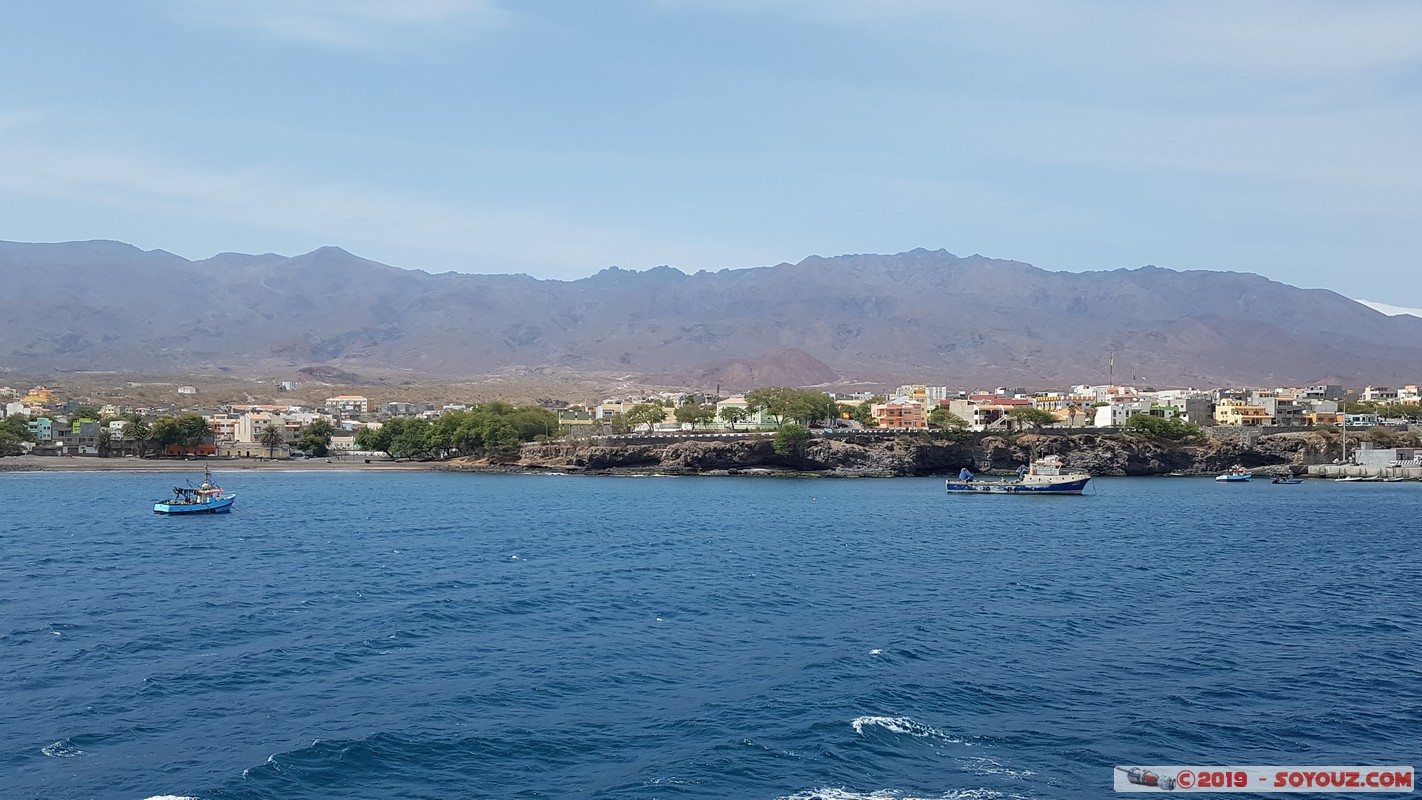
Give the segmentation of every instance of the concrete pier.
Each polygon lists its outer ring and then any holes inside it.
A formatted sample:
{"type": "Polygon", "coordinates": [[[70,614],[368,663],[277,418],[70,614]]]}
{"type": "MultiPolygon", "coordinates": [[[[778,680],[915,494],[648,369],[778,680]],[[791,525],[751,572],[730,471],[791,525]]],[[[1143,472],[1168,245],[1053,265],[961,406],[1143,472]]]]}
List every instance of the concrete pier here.
{"type": "Polygon", "coordinates": [[[1308,477],[1325,478],[1354,477],[1398,477],[1414,480],[1422,480],[1422,467],[1411,466],[1401,467],[1343,464],[1344,465],[1325,464],[1323,465],[1309,465],[1305,473],[1308,477]]]}

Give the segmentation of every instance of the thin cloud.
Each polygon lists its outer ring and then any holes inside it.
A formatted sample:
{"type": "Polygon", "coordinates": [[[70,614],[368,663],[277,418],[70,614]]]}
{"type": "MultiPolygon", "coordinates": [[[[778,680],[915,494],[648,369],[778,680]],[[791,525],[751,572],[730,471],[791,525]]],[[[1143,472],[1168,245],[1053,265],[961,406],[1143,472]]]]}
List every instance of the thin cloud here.
{"type": "Polygon", "coordinates": [[[427,42],[430,36],[451,36],[506,24],[512,17],[491,0],[279,0],[190,0],[176,8],[199,24],[255,33],[279,40],[340,50],[376,50],[398,48],[414,42],[427,42]]]}

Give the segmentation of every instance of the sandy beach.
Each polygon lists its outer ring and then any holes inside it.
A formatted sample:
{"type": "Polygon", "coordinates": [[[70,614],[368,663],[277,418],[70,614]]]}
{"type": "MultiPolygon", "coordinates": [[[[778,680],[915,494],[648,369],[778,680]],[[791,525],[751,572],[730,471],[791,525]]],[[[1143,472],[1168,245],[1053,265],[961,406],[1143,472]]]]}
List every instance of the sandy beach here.
{"type": "Polygon", "coordinates": [[[85,471],[180,472],[200,471],[204,464],[217,473],[247,470],[274,471],[356,471],[428,471],[437,469],[443,462],[401,462],[354,459],[347,460],[314,458],[290,460],[272,460],[249,458],[141,459],[134,457],[57,456],[27,456],[0,457],[0,472],[43,471],[85,471]]]}

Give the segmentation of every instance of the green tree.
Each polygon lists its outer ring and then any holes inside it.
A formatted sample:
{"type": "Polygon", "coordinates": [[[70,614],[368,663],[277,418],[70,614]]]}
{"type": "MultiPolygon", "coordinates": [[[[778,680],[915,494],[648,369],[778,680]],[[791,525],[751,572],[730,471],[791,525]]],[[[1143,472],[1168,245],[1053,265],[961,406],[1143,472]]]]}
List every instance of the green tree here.
{"type": "Polygon", "coordinates": [[[164,454],[169,446],[177,444],[181,441],[183,433],[175,417],[161,417],[153,422],[150,431],[150,439],[159,454],[164,454]]]}
{"type": "Polygon", "coordinates": [[[355,433],[355,446],[363,450],[383,452],[390,456],[391,433],[388,422],[380,427],[373,426],[363,427],[355,433]]]}
{"type": "Polygon", "coordinates": [[[500,418],[492,422],[485,432],[484,448],[490,460],[506,463],[517,460],[520,452],[521,437],[513,424],[506,419],[500,418]]]}
{"type": "Polygon", "coordinates": [[[521,442],[533,441],[541,437],[552,438],[560,435],[561,425],[556,413],[545,408],[533,405],[526,405],[511,408],[502,417],[513,426],[521,442]]]}
{"type": "Polygon", "coordinates": [[[745,407],[731,405],[721,407],[718,413],[719,418],[727,423],[734,432],[736,424],[743,421],[749,417],[749,413],[745,407]]]}
{"type": "Polygon", "coordinates": [[[1422,418],[1422,405],[1394,402],[1385,405],[1379,408],[1379,415],[1389,419],[1403,419],[1411,422],[1422,418]]]}
{"type": "Polygon", "coordinates": [[[926,420],[928,426],[935,429],[949,431],[960,431],[966,429],[969,423],[961,417],[951,412],[947,407],[939,406],[930,411],[926,420]]]}
{"type": "Polygon", "coordinates": [[[112,450],[113,436],[111,431],[107,426],[100,429],[97,444],[98,455],[101,457],[107,457],[112,450]]]}
{"type": "Polygon", "coordinates": [[[813,435],[808,428],[790,421],[779,426],[774,437],[773,448],[777,454],[789,457],[799,457],[803,455],[806,447],[811,440],[813,435]]]}
{"type": "Polygon", "coordinates": [[[124,425],[122,431],[124,439],[133,443],[136,454],[141,458],[145,457],[152,438],[151,427],[142,417],[131,419],[124,425]]]}
{"type": "Polygon", "coordinates": [[[1028,406],[1010,409],[1006,415],[1019,426],[1030,426],[1035,429],[1039,429],[1044,426],[1053,424],[1058,421],[1056,416],[1048,411],[1028,406]]]}
{"type": "Polygon", "coordinates": [[[433,454],[433,445],[430,433],[432,426],[429,420],[417,418],[405,418],[390,421],[387,426],[395,426],[396,430],[392,431],[389,453],[393,458],[430,458],[433,454]]]}
{"type": "Polygon", "coordinates": [[[151,438],[161,452],[174,444],[183,448],[194,448],[202,444],[211,442],[213,437],[208,421],[200,414],[186,413],[175,417],[161,417],[153,423],[150,433],[151,438]]]}
{"type": "Polygon", "coordinates": [[[762,411],[773,419],[777,426],[784,422],[786,416],[791,412],[791,389],[784,387],[763,387],[752,390],[745,395],[747,411],[753,415],[762,411]]]}
{"type": "Polygon", "coordinates": [[[613,434],[625,434],[630,432],[631,428],[624,413],[618,412],[602,418],[603,423],[613,434]]]}
{"type": "Polygon", "coordinates": [[[821,423],[830,424],[839,416],[839,406],[829,394],[821,391],[813,390],[796,390],[793,395],[791,410],[792,417],[797,420],[808,424],[821,423]]]}
{"type": "Polygon", "coordinates": [[[98,407],[91,405],[85,404],[77,407],[70,416],[70,420],[78,420],[83,419],[98,420],[101,416],[98,407]]]}
{"type": "Polygon", "coordinates": [[[28,417],[21,415],[13,415],[0,419],[0,456],[21,454],[23,450],[22,443],[35,441],[35,436],[28,426],[28,417]]]}
{"type": "Polygon", "coordinates": [[[625,421],[634,430],[643,424],[647,424],[649,428],[664,420],[666,415],[666,409],[658,403],[641,403],[635,405],[625,413],[625,421]]]}
{"type": "Polygon", "coordinates": [[[870,428],[878,427],[879,423],[873,416],[873,405],[885,402],[885,398],[880,395],[875,395],[870,398],[862,402],[853,408],[850,418],[860,423],[863,427],[870,428]]]}
{"type": "Polygon", "coordinates": [[[1128,433],[1144,437],[1175,441],[1191,438],[1202,434],[1202,428],[1179,418],[1156,417],[1149,414],[1139,413],[1131,416],[1124,425],[1124,430],[1128,433]]]}
{"type": "Polygon", "coordinates": [[[330,422],[324,419],[318,418],[302,430],[298,443],[298,447],[309,454],[318,457],[326,457],[329,452],[329,447],[336,430],[330,422]]]}
{"type": "Polygon", "coordinates": [[[285,444],[285,435],[283,431],[274,424],[268,424],[259,435],[258,442],[268,448],[268,457],[273,459],[275,450],[285,444]]]}
{"type": "Polygon", "coordinates": [[[791,421],[808,424],[816,422],[831,420],[838,415],[838,406],[828,394],[820,391],[799,389],[787,387],[762,387],[746,393],[747,408],[751,415],[763,410],[778,425],[791,421]]]}
{"type": "Polygon", "coordinates": [[[681,405],[674,410],[674,416],[679,423],[692,425],[707,424],[715,420],[716,414],[714,407],[697,403],[693,402],[681,405]]]}

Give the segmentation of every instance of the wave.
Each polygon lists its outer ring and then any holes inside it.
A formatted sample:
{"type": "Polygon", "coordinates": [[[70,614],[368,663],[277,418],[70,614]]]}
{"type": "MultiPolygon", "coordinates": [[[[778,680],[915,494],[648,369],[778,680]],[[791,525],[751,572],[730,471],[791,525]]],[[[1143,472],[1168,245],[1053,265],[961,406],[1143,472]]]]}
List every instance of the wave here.
{"type": "Polygon", "coordinates": [[[962,738],[948,734],[904,716],[862,716],[853,720],[851,724],[857,734],[864,735],[866,728],[878,727],[892,733],[912,736],[920,738],[931,738],[958,744],[971,744],[962,738]]]}
{"type": "Polygon", "coordinates": [[[41,748],[41,753],[47,757],[60,758],[72,758],[81,755],[85,752],[73,744],[70,740],[66,738],[41,748]]]}
{"type": "Polygon", "coordinates": [[[965,759],[965,763],[976,773],[982,775],[1004,775],[1015,778],[1027,778],[1037,774],[1029,769],[1016,769],[1007,766],[991,758],[983,757],[971,757],[965,759]]]}

